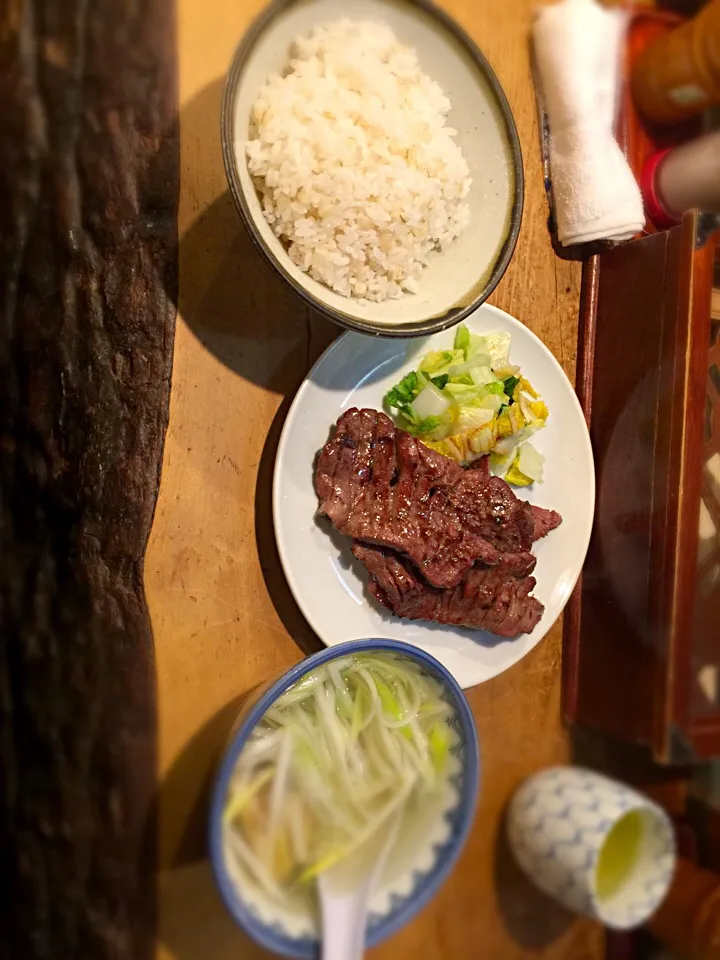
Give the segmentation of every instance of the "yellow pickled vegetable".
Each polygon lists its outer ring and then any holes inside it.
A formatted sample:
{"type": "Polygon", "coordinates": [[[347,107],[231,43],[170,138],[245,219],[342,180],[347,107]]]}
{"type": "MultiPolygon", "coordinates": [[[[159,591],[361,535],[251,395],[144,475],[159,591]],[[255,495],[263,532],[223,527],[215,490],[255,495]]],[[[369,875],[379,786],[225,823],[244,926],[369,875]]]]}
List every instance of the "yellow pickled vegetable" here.
{"type": "Polygon", "coordinates": [[[423,441],[425,445],[460,464],[464,464],[490,453],[497,439],[496,428],[497,418],[494,418],[492,423],[463,434],[456,434],[439,441],[423,441]]]}
{"type": "Polygon", "coordinates": [[[532,484],[533,480],[521,472],[515,460],[505,474],[505,480],[510,484],[520,487],[528,486],[532,484]]]}

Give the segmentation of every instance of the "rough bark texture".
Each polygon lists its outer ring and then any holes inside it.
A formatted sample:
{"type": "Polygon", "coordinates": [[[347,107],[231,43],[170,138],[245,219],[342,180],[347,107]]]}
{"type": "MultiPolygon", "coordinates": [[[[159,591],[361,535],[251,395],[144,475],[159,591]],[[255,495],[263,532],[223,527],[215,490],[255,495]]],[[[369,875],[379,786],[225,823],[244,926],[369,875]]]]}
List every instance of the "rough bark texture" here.
{"type": "Polygon", "coordinates": [[[171,0],[8,0],[0,6],[0,579],[0,873],[5,874],[0,909],[0,954],[4,959],[141,960],[152,953],[153,899],[149,870],[153,847],[151,807],[155,773],[155,696],[152,636],[142,586],[142,561],[155,504],[167,414],[175,312],[178,155],[174,17],[171,0]]]}

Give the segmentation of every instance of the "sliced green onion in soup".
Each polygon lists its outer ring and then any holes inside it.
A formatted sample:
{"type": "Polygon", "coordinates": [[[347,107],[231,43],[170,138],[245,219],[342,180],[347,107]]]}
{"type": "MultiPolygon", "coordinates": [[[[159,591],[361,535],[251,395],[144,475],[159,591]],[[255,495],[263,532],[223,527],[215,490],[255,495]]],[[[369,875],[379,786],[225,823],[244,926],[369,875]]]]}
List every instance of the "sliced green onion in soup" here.
{"type": "Polygon", "coordinates": [[[237,762],[228,790],[224,812],[225,830],[229,832],[227,852],[274,899],[303,891],[318,874],[347,858],[378,831],[390,816],[412,799],[420,801],[442,788],[447,779],[452,733],[447,721],[453,709],[442,697],[442,686],[411,660],[380,652],[338,658],[305,675],[276,701],[253,730],[237,762]]]}

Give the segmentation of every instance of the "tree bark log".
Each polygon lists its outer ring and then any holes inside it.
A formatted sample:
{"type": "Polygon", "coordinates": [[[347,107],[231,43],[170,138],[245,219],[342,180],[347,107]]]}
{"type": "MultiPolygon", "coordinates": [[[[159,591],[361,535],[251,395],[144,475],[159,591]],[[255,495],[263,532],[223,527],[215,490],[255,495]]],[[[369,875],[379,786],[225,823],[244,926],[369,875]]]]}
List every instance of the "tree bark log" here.
{"type": "Polygon", "coordinates": [[[154,928],[152,803],[155,787],[155,684],[152,634],[142,586],[142,563],[156,499],[168,410],[177,281],[177,199],[179,178],[174,13],[171,0],[8,0],[0,15],[0,591],[0,858],[6,878],[0,903],[0,956],[19,960],[142,960],[151,956],[154,928]]]}

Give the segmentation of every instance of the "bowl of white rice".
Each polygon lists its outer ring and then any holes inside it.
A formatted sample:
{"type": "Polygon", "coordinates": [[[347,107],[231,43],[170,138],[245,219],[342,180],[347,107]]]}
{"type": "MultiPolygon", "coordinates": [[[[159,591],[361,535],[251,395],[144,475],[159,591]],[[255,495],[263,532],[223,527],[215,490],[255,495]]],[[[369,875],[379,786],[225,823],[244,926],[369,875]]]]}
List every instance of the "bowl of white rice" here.
{"type": "Polygon", "coordinates": [[[485,57],[455,22],[426,0],[277,0],[253,24],[236,51],[226,81],[222,112],[223,155],[231,193],[253,241],[286,282],[311,306],[343,326],[374,335],[407,337],[428,335],[458,323],[486,300],[501,278],[512,256],[520,227],[523,199],[523,167],[516,127],[504,93],[485,57]]]}

